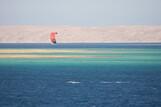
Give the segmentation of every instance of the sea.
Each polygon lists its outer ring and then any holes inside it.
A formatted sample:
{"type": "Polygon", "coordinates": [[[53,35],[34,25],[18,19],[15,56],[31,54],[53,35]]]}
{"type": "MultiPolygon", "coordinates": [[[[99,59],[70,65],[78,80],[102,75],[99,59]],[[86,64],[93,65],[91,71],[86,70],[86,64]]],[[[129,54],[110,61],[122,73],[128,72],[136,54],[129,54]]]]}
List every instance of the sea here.
{"type": "Polygon", "coordinates": [[[0,43],[0,107],[161,107],[161,43],[60,43],[53,45],[46,43],[0,43]]]}

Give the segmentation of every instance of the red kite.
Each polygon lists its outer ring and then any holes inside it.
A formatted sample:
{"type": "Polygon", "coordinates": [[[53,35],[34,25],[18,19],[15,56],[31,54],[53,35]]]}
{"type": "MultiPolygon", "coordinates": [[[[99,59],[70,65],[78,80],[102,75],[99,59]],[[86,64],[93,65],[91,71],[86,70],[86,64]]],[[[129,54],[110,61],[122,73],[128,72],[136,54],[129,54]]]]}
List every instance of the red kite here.
{"type": "Polygon", "coordinates": [[[56,32],[51,32],[50,35],[50,40],[52,44],[56,44],[56,34],[59,34],[56,32]]]}

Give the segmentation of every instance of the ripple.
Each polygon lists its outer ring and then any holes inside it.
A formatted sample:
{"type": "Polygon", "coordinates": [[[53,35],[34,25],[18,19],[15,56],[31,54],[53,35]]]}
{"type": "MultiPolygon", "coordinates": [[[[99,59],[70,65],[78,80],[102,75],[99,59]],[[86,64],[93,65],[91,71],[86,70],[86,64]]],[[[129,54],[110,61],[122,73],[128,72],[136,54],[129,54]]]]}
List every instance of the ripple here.
{"type": "Polygon", "coordinates": [[[77,81],[68,81],[65,83],[74,84],[79,84],[81,82],[77,81]]]}
{"type": "Polygon", "coordinates": [[[113,81],[115,82],[109,81],[102,81],[99,83],[106,84],[126,84],[131,82],[125,81],[113,81]]]}

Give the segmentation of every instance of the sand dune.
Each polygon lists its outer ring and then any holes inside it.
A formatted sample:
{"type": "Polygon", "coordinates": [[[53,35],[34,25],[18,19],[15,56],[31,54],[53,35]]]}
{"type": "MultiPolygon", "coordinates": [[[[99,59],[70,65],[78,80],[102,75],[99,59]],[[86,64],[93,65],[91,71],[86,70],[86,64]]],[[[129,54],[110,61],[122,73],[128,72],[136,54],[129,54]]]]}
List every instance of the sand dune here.
{"type": "Polygon", "coordinates": [[[51,31],[57,31],[58,33],[57,38],[57,42],[60,43],[97,43],[116,42],[161,42],[161,26],[121,26],[101,27],[82,27],[62,26],[0,26],[0,43],[49,43],[49,35],[51,31]]]}

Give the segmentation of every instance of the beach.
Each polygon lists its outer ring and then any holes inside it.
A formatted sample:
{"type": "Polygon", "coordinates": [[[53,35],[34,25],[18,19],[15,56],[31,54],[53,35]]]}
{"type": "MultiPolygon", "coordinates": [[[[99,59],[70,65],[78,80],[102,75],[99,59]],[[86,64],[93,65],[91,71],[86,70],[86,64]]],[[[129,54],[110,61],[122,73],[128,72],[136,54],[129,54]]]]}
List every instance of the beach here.
{"type": "Polygon", "coordinates": [[[56,37],[57,43],[131,43],[129,42],[136,43],[156,42],[161,42],[161,26],[117,26],[97,27],[89,27],[69,26],[39,26],[25,25],[21,25],[15,26],[17,25],[8,26],[10,25],[2,26],[1,24],[0,29],[0,43],[48,43],[50,42],[49,38],[50,32],[55,31],[59,33],[56,37]]]}

